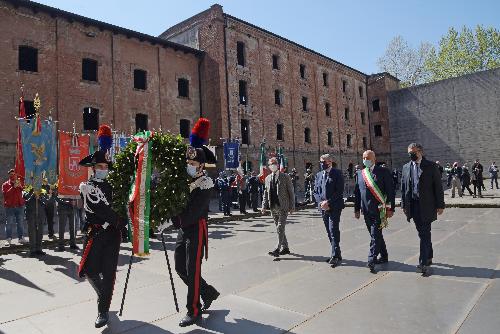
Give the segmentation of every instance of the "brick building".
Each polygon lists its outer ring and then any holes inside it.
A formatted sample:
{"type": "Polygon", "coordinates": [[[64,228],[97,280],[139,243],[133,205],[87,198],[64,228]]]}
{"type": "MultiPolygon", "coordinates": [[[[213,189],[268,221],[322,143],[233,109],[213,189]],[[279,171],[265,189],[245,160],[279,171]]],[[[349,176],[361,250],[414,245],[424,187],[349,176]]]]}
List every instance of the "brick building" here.
{"type": "Polygon", "coordinates": [[[370,76],[273,33],[224,13],[220,5],[216,5],[170,28],[157,38],[28,1],[16,0],[0,0],[1,59],[0,100],[1,120],[6,126],[0,134],[0,169],[5,170],[13,165],[16,130],[14,118],[17,114],[19,87],[24,84],[25,99],[29,102],[37,91],[42,99],[42,114],[47,115],[49,108],[60,130],[71,130],[74,120],[77,131],[94,131],[101,123],[111,123],[116,130],[129,133],[139,128],[162,129],[187,136],[192,123],[202,114],[212,120],[211,143],[217,145],[220,159],[222,138],[239,138],[242,143],[242,159],[247,160],[253,169],[257,169],[259,145],[264,139],[269,150],[282,146],[291,167],[296,167],[301,175],[307,163],[316,168],[320,153],[329,152],[338,157],[339,167],[345,170],[360,161],[363,150],[372,147],[385,159],[390,155],[387,102],[387,91],[398,87],[398,80],[384,73],[370,76]]]}

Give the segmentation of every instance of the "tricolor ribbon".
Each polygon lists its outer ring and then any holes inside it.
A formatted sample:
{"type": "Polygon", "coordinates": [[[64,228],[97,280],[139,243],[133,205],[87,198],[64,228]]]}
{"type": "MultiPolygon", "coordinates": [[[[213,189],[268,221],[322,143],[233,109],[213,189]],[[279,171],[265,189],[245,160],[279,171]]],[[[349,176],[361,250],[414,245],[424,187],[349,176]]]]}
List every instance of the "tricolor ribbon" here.
{"type": "Polygon", "coordinates": [[[380,215],[381,224],[380,224],[379,228],[382,229],[388,226],[387,210],[387,206],[386,202],[387,198],[386,196],[380,189],[376,183],[371,172],[370,173],[369,168],[366,168],[361,171],[362,176],[367,187],[372,194],[379,203],[378,208],[380,215]]]}
{"type": "Polygon", "coordinates": [[[138,144],[135,155],[137,166],[129,197],[129,212],[130,216],[129,225],[129,229],[132,233],[132,237],[133,253],[140,256],[149,254],[149,234],[150,212],[150,190],[152,167],[151,145],[150,140],[153,133],[150,131],[145,131],[133,136],[132,140],[138,144]]]}

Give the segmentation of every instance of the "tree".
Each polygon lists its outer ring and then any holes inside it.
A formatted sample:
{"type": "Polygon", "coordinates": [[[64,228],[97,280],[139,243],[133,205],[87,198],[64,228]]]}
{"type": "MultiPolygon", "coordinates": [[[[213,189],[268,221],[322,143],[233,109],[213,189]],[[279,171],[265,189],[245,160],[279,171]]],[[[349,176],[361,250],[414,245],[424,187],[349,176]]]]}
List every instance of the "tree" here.
{"type": "Polygon", "coordinates": [[[464,26],[460,32],[456,31],[454,28],[450,28],[447,34],[440,40],[438,50],[432,49],[425,63],[425,67],[430,76],[428,80],[433,81],[445,79],[484,70],[495,68],[500,66],[500,32],[496,29],[492,27],[485,28],[479,24],[474,30],[468,28],[464,26]]]}
{"type": "Polygon", "coordinates": [[[401,80],[399,84],[403,87],[411,86],[427,82],[429,75],[425,65],[430,53],[433,52],[433,46],[429,43],[421,43],[418,49],[412,48],[402,36],[397,36],[391,40],[383,56],[378,59],[377,63],[381,71],[387,72],[401,80]]]}

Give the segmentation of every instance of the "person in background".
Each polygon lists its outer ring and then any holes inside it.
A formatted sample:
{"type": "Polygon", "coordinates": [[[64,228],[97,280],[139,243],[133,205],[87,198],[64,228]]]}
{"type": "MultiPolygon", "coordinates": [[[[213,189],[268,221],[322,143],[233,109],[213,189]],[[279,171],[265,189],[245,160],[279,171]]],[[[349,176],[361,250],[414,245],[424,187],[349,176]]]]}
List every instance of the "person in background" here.
{"type": "Polygon", "coordinates": [[[4,199],[4,205],[6,216],[6,236],[9,247],[12,240],[12,229],[14,225],[16,226],[18,239],[20,244],[24,244],[28,243],[23,236],[23,227],[25,203],[22,192],[22,184],[20,179],[15,173],[14,169],[10,169],[8,172],[9,179],[1,185],[4,199]]]}
{"type": "Polygon", "coordinates": [[[44,177],[43,182],[42,189],[45,191],[47,199],[45,207],[45,215],[47,223],[48,231],[48,237],[51,239],[56,239],[54,232],[54,227],[55,201],[55,194],[53,191],[52,187],[48,184],[48,180],[44,177]]]}
{"type": "Polygon", "coordinates": [[[70,249],[77,250],[80,248],[76,245],[75,228],[75,214],[74,207],[76,203],[76,200],[67,198],[63,198],[56,195],[57,209],[59,220],[59,235],[58,246],[57,251],[63,252],[65,248],[65,239],[64,237],[66,224],[67,222],[69,227],[70,241],[70,249]]]}
{"type": "Polygon", "coordinates": [[[477,191],[477,195],[479,198],[483,198],[481,191],[482,189],[485,190],[484,188],[483,175],[483,167],[480,163],[478,159],[477,159],[472,167],[472,171],[474,175],[475,182],[474,183],[474,193],[476,196],[476,189],[477,191]]]}
{"type": "Polygon", "coordinates": [[[495,162],[493,162],[489,168],[489,170],[491,181],[491,189],[493,189],[493,185],[495,182],[496,189],[499,189],[498,182],[498,167],[497,167],[495,162]]]}
{"type": "Polygon", "coordinates": [[[441,166],[440,161],[436,161],[436,165],[437,165],[440,172],[440,173],[441,179],[444,171],[444,168],[441,166]]]}
{"type": "Polygon", "coordinates": [[[464,194],[464,190],[467,189],[469,193],[470,197],[474,195],[470,188],[471,180],[471,176],[467,166],[465,163],[462,167],[462,194],[464,194]]]}
{"type": "Polygon", "coordinates": [[[225,172],[223,171],[222,171],[217,179],[217,186],[219,190],[221,193],[222,205],[224,216],[231,216],[231,195],[232,189],[230,185],[229,180],[225,172]]]}
{"type": "Polygon", "coordinates": [[[26,205],[26,216],[27,220],[30,250],[29,257],[43,256],[47,254],[42,251],[42,244],[45,213],[45,206],[48,199],[44,190],[36,194],[32,189],[24,193],[24,198],[26,205]]]}
{"type": "Polygon", "coordinates": [[[455,188],[456,190],[457,188],[459,197],[463,197],[462,190],[462,186],[461,182],[462,174],[462,170],[463,169],[458,166],[458,162],[454,162],[452,170],[451,168],[450,174],[452,177],[451,185],[452,187],[452,196],[450,197],[454,198],[455,196],[455,188]]]}
{"type": "Polygon", "coordinates": [[[447,182],[446,186],[449,187],[451,186],[451,182],[452,178],[451,172],[452,168],[449,163],[447,163],[445,169],[444,169],[447,175],[447,182]]]}
{"type": "Polygon", "coordinates": [[[239,208],[241,214],[247,214],[246,210],[247,194],[247,182],[246,177],[241,169],[239,169],[236,174],[234,182],[238,196],[238,200],[239,208]]]}
{"type": "Polygon", "coordinates": [[[220,171],[217,178],[214,181],[214,188],[217,193],[218,203],[219,211],[222,212],[223,212],[223,208],[222,193],[220,188],[219,187],[219,181],[223,172],[221,171],[220,171]]]}
{"type": "Polygon", "coordinates": [[[253,212],[258,212],[258,204],[259,190],[260,182],[257,176],[257,174],[255,171],[251,173],[251,176],[248,181],[248,189],[250,202],[249,204],[252,208],[253,212]]]}
{"type": "Polygon", "coordinates": [[[399,171],[398,173],[397,169],[394,169],[392,173],[392,177],[394,189],[395,192],[398,188],[399,180],[399,171]]]}
{"type": "Polygon", "coordinates": [[[314,182],[314,178],[315,178],[311,168],[307,168],[305,173],[304,176],[304,181],[305,183],[304,188],[305,190],[304,199],[306,203],[311,203],[314,201],[313,190],[314,182]]]}

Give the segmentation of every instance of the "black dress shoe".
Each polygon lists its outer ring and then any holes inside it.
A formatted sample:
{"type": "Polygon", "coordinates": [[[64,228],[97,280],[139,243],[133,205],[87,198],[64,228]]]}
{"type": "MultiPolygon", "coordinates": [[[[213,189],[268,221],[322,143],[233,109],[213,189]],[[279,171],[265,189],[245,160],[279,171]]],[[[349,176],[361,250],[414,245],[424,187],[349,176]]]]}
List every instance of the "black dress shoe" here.
{"type": "Polygon", "coordinates": [[[433,264],[432,259],[429,259],[427,262],[427,266],[431,266],[433,264]]]}
{"type": "Polygon", "coordinates": [[[184,327],[192,325],[196,323],[201,317],[200,313],[196,316],[187,314],[179,323],[180,328],[181,327],[184,327]]]}
{"type": "Polygon", "coordinates": [[[335,257],[334,257],[330,259],[329,263],[333,269],[334,268],[337,267],[340,263],[339,259],[335,257]]]}
{"type": "Polygon", "coordinates": [[[202,311],[204,311],[208,310],[212,303],[214,301],[220,296],[220,292],[216,291],[213,295],[210,296],[206,299],[204,299],[204,303],[202,307],[202,311]]]}
{"type": "Polygon", "coordinates": [[[40,250],[41,251],[36,251],[36,254],[39,256],[43,256],[47,254],[45,252],[40,250]]]}
{"type": "Polygon", "coordinates": [[[102,327],[107,324],[108,320],[108,313],[106,312],[101,312],[97,314],[99,315],[98,316],[95,322],[95,327],[98,328],[102,327]]]}
{"type": "Polygon", "coordinates": [[[375,264],[381,264],[388,263],[388,258],[386,257],[381,257],[376,259],[372,262],[375,264]]]}
{"type": "Polygon", "coordinates": [[[279,249],[276,249],[273,251],[268,252],[268,254],[275,257],[279,257],[280,254],[279,249]]]}
{"type": "Polygon", "coordinates": [[[70,245],[70,249],[77,250],[81,249],[75,244],[71,244],[73,245],[70,245]]]}
{"type": "Polygon", "coordinates": [[[63,246],[59,246],[54,250],[57,252],[63,252],[65,249],[65,247],[63,246]]]}
{"type": "Polygon", "coordinates": [[[370,273],[375,274],[377,273],[375,269],[375,264],[372,262],[371,262],[367,263],[367,265],[368,269],[369,267],[370,273]]]}
{"type": "Polygon", "coordinates": [[[38,256],[36,255],[38,255],[36,251],[30,251],[29,256],[29,257],[33,258],[38,256]]]}
{"type": "Polygon", "coordinates": [[[285,255],[290,254],[290,252],[289,248],[284,248],[278,253],[281,255],[285,255]]]}
{"type": "Polygon", "coordinates": [[[332,257],[329,258],[325,260],[326,263],[330,263],[330,261],[334,258],[332,257]]]}

